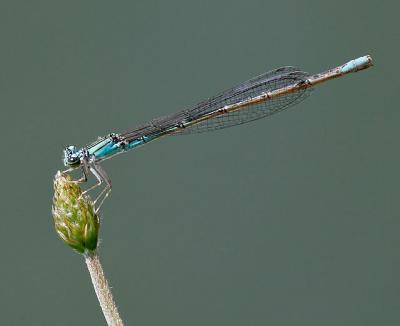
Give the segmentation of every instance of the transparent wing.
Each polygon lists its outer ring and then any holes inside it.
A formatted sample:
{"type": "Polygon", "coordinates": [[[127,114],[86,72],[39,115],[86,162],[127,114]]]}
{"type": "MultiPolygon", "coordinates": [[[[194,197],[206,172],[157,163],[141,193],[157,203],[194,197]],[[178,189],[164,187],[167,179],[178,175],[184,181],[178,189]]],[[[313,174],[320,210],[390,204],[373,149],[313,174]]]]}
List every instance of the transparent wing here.
{"type": "MultiPolygon", "coordinates": [[[[292,67],[284,67],[257,77],[227,91],[216,97],[210,99],[201,103],[195,108],[192,111],[193,116],[197,116],[201,118],[203,112],[210,113],[226,106],[259,96],[263,93],[269,92],[304,81],[308,77],[307,73],[298,70],[292,67]]],[[[310,95],[311,88],[303,90],[260,103],[247,106],[237,111],[231,112],[203,121],[188,128],[182,129],[178,134],[187,134],[198,133],[221,129],[242,124],[263,118],[285,109],[300,102],[310,95]]]]}
{"type": "Polygon", "coordinates": [[[171,133],[175,135],[182,135],[217,130],[245,123],[266,117],[283,110],[298,103],[306,98],[311,93],[309,88],[260,103],[246,106],[237,111],[226,113],[184,128],[185,124],[201,120],[205,116],[220,109],[232,104],[256,97],[264,93],[273,91],[284,87],[302,82],[306,80],[309,74],[292,67],[283,67],[263,74],[238,85],[200,103],[194,107],[162,118],[155,119],[144,125],[134,130],[120,134],[121,139],[128,141],[145,136],[150,137],[171,133]]]}

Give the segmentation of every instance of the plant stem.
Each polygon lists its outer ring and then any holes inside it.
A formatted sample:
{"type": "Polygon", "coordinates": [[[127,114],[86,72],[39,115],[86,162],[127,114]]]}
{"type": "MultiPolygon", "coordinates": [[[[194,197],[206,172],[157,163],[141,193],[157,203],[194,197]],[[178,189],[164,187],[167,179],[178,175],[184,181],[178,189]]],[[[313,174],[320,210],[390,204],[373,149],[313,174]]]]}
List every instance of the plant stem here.
{"type": "Polygon", "coordinates": [[[101,307],[106,320],[109,326],[123,326],[123,323],[119,315],[118,310],[116,306],[110,289],[102,268],[99,257],[96,251],[91,251],[84,254],[86,264],[89,271],[94,288],[101,307]]]}

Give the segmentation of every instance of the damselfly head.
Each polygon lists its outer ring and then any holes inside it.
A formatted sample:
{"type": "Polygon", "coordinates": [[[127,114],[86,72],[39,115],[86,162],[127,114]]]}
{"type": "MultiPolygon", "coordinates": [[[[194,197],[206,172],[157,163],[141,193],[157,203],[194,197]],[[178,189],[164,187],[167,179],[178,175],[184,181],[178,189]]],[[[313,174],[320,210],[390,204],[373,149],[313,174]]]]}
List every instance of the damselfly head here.
{"type": "Polygon", "coordinates": [[[81,152],[75,146],[71,145],[69,146],[67,146],[64,150],[64,156],[63,161],[65,166],[70,167],[78,167],[80,164],[81,152]]]}

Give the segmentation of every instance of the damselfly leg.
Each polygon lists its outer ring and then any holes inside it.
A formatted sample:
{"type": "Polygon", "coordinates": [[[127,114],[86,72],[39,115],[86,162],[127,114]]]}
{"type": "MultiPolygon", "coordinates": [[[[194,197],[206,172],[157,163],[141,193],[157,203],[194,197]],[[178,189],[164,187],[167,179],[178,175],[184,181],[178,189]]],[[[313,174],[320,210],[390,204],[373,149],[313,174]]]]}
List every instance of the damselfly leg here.
{"type": "MultiPolygon", "coordinates": [[[[94,190],[100,186],[104,183],[104,187],[99,193],[93,202],[95,206],[95,212],[97,213],[104,202],[111,192],[112,186],[111,180],[103,168],[99,164],[93,163],[89,163],[84,159],[81,166],[82,176],[78,179],[72,181],[72,182],[80,184],[88,181],[88,171],[95,177],[97,182],[92,186],[86,189],[82,193],[82,195],[88,194],[90,192],[94,190]]],[[[75,170],[74,168],[69,168],[71,169],[64,170],[63,173],[69,173],[75,170]]]]}
{"type": "Polygon", "coordinates": [[[111,192],[112,188],[112,185],[111,180],[105,171],[99,164],[94,163],[90,164],[89,169],[94,176],[97,178],[98,183],[84,192],[85,193],[96,188],[102,184],[104,182],[105,185],[96,198],[93,202],[96,208],[96,213],[97,213],[107,197],[108,197],[111,192]]]}

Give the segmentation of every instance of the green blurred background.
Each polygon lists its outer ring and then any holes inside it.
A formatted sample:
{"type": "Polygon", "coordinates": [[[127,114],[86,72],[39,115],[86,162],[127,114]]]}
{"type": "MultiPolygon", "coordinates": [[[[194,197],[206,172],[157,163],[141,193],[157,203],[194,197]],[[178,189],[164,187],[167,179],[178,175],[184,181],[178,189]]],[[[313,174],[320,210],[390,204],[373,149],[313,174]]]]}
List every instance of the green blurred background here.
{"type": "Polygon", "coordinates": [[[62,146],[72,143],[81,146],[109,132],[122,132],[150,119],[182,109],[264,71],[291,64],[315,73],[365,54],[373,55],[374,68],[320,86],[307,101],[274,117],[218,132],[184,137],[169,137],[104,163],[115,189],[103,208],[100,253],[125,325],[400,325],[400,252],[398,209],[399,181],[398,164],[399,110],[394,98],[399,89],[397,60],[399,51],[398,1],[293,1],[96,1],[0,1],[0,104],[2,137],[0,310],[1,325],[105,325],[82,258],[59,240],[54,231],[51,214],[52,177],[62,167],[62,146]]]}

